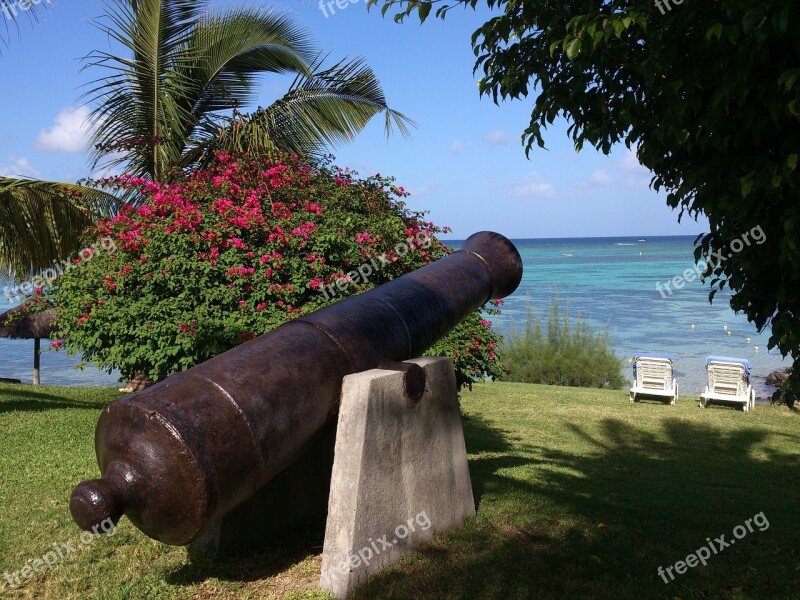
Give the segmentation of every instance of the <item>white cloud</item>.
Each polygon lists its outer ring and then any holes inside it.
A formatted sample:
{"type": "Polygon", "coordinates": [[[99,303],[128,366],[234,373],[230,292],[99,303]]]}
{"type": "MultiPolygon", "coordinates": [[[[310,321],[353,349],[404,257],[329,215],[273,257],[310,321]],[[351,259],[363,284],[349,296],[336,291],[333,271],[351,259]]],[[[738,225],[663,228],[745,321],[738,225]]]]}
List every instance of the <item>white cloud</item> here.
{"type": "Polygon", "coordinates": [[[593,173],[589,180],[588,185],[592,187],[604,187],[612,184],[614,180],[612,176],[608,172],[603,169],[596,169],[593,173]]]}
{"type": "Polygon", "coordinates": [[[483,139],[487,144],[492,145],[507,145],[513,143],[514,140],[508,136],[504,130],[498,129],[499,130],[494,130],[485,135],[483,139]]]}
{"type": "Polygon", "coordinates": [[[466,142],[455,138],[451,145],[451,152],[457,155],[472,146],[472,142],[466,142]]]}
{"type": "Polygon", "coordinates": [[[622,182],[625,187],[634,188],[649,188],[652,176],[648,174],[642,176],[630,176],[624,179],[622,182]]]}
{"type": "MultiPolygon", "coordinates": [[[[90,176],[90,179],[100,179],[112,177],[117,177],[123,175],[126,171],[125,164],[116,164],[112,166],[104,166],[93,171],[90,176]]],[[[111,155],[112,157],[116,157],[116,153],[111,155]]]]}
{"type": "Polygon", "coordinates": [[[555,196],[555,185],[542,181],[541,175],[537,172],[532,172],[523,180],[509,186],[509,194],[514,197],[526,199],[551,198],[555,196]]]}
{"type": "Polygon", "coordinates": [[[46,152],[77,153],[88,149],[90,142],[90,129],[88,122],[89,110],[85,107],[80,107],[76,109],[64,109],[56,116],[54,126],[48,130],[42,129],[34,143],[34,147],[38,150],[46,152]]]}
{"type": "Polygon", "coordinates": [[[36,168],[24,157],[14,157],[13,155],[8,157],[12,164],[0,166],[0,176],[13,177],[20,177],[41,178],[40,174],[36,168]]]}
{"type": "Polygon", "coordinates": [[[627,150],[625,155],[621,161],[615,166],[620,170],[627,174],[623,179],[621,183],[626,187],[648,187],[652,178],[652,173],[645,167],[639,163],[636,153],[637,146],[627,150]]]}
{"type": "Polygon", "coordinates": [[[640,164],[637,157],[637,148],[635,145],[633,148],[627,149],[624,157],[618,164],[618,168],[625,171],[635,171],[648,170],[643,167],[640,164]]]}
{"type": "Polygon", "coordinates": [[[414,187],[406,187],[406,191],[410,193],[412,197],[418,197],[436,191],[440,186],[440,182],[433,182],[433,183],[425,185],[414,187]]]}

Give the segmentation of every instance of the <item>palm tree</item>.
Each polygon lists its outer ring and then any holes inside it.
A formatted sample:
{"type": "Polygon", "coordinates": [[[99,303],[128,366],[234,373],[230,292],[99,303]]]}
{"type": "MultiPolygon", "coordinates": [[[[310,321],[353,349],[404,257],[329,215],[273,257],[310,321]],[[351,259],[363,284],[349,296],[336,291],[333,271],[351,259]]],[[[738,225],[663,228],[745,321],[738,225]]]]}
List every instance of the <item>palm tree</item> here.
{"type": "MultiPolygon", "coordinates": [[[[98,50],[87,57],[86,66],[106,73],[89,84],[83,97],[93,109],[90,118],[93,134],[92,167],[121,168],[133,175],[163,182],[177,171],[202,167],[218,149],[243,149],[258,152],[280,149],[312,156],[333,145],[352,140],[375,114],[384,113],[387,135],[395,125],[406,136],[410,119],[389,108],[378,79],[361,59],[345,60],[327,68],[304,34],[285,16],[261,9],[239,8],[220,14],[208,14],[205,0],[113,0],[104,19],[95,23],[116,44],[127,51],[124,56],[98,50]],[[288,92],[272,105],[245,117],[237,113],[238,107],[250,105],[255,98],[260,73],[294,73],[296,77],[288,92]]],[[[19,279],[76,249],[82,227],[114,211],[120,200],[91,187],[0,177],[0,272],[19,279]]]]}

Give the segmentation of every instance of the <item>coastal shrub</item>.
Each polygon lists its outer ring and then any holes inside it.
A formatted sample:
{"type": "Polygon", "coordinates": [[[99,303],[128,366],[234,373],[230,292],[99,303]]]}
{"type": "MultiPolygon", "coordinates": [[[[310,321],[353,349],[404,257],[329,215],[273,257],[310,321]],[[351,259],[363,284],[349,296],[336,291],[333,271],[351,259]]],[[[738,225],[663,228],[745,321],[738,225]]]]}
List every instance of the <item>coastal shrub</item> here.
{"type": "MultiPolygon", "coordinates": [[[[377,175],[361,179],[354,172],[332,166],[329,160],[313,167],[292,156],[254,158],[220,153],[208,169],[181,176],[168,184],[124,176],[101,181],[106,188],[140,195],[136,207],[126,205],[118,215],[86,231],[86,240],[110,237],[116,245],[115,252],[98,252],[64,274],[56,284],[55,299],[59,309],[59,333],[67,350],[107,371],[117,368],[126,379],[143,372],[154,380],[188,368],[282,324],[348,296],[357,294],[436,260],[450,252],[436,236],[446,230],[424,220],[424,213],[409,210],[402,199],[409,195],[390,178],[377,175]],[[370,265],[372,273],[358,272],[361,265],[370,265]]],[[[493,351],[498,339],[477,310],[436,347],[454,358],[460,386],[487,375],[498,378],[503,370],[493,351]]]]}
{"type": "Polygon", "coordinates": [[[543,328],[540,314],[533,315],[530,305],[526,311],[525,325],[521,331],[511,322],[510,331],[504,336],[500,353],[508,371],[506,380],[516,382],[569,386],[620,389],[626,382],[622,374],[622,361],[615,354],[613,344],[609,339],[607,326],[602,332],[597,333],[579,316],[572,321],[567,307],[561,312],[557,296],[550,304],[547,316],[546,328],[543,328]]]}

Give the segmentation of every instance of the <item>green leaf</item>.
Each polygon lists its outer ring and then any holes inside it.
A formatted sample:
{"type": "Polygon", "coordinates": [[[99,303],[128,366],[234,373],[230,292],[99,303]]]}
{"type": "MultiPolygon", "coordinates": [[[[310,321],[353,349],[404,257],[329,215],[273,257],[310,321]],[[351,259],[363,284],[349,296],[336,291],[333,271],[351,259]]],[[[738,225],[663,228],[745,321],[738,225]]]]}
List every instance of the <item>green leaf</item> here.
{"type": "Polygon", "coordinates": [[[741,193],[743,198],[745,198],[749,195],[753,188],[753,180],[752,176],[747,176],[742,178],[741,179],[741,193]]]}
{"type": "Polygon", "coordinates": [[[564,49],[568,59],[572,60],[578,56],[580,52],[581,48],[581,40],[577,38],[574,38],[566,44],[564,49]]]}
{"type": "Polygon", "coordinates": [[[625,28],[621,20],[619,19],[613,19],[611,22],[613,28],[616,36],[620,40],[625,29],[625,28]]]}
{"type": "Polygon", "coordinates": [[[420,23],[424,23],[428,16],[432,7],[432,4],[428,2],[424,2],[420,4],[418,11],[420,20],[420,23]]]}
{"type": "Polygon", "coordinates": [[[790,13],[790,6],[786,5],[781,11],[772,15],[772,20],[773,28],[778,35],[781,36],[787,32],[790,20],[789,11],[790,13]]]}
{"type": "Polygon", "coordinates": [[[742,20],[743,31],[748,32],[760,26],[765,21],[764,10],[762,7],[756,7],[747,12],[742,20]]]}
{"type": "Polygon", "coordinates": [[[706,39],[710,40],[712,37],[716,37],[717,41],[721,38],[723,31],[723,26],[721,23],[717,23],[708,29],[706,35],[706,39]]]}
{"type": "Polygon", "coordinates": [[[793,69],[782,73],[778,80],[779,85],[782,86],[785,92],[789,92],[795,86],[797,82],[800,77],[800,69],[793,69]]]}

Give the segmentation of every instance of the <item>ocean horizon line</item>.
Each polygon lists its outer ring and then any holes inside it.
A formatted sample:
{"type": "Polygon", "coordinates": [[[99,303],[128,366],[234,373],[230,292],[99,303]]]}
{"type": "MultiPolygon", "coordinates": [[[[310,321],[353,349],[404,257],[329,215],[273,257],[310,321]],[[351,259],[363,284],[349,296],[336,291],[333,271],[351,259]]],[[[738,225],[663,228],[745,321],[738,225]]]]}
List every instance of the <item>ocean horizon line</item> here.
{"type": "MultiPolygon", "coordinates": [[[[642,240],[646,241],[665,240],[681,240],[694,239],[701,235],[706,235],[707,231],[702,233],[694,234],[660,235],[631,235],[609,236],[582,236],[560,237],[517,237],[505,236],[512,241],[535,242],[561,242],[582,240],[587,241],[617,241],[621,240],[630,241],[637,241],[642,240]]],[[[467,238],[448,238],[438,237],[443,242],[463,242],[467,238]]]]}

